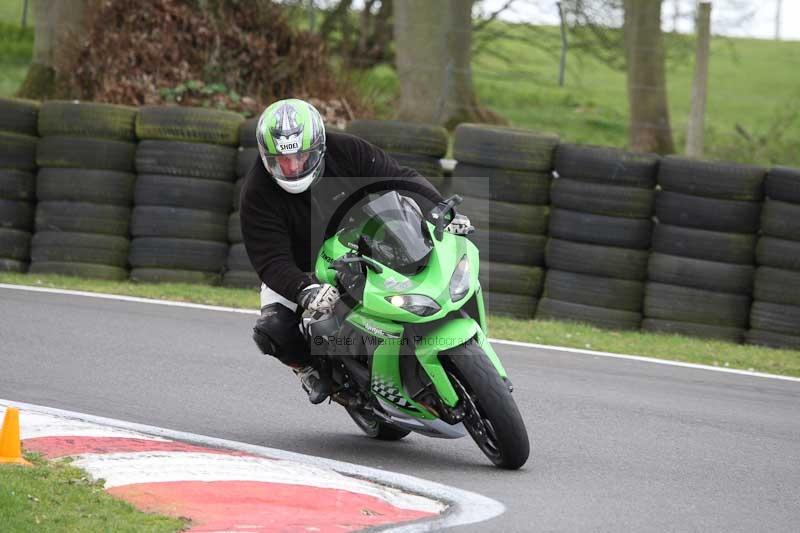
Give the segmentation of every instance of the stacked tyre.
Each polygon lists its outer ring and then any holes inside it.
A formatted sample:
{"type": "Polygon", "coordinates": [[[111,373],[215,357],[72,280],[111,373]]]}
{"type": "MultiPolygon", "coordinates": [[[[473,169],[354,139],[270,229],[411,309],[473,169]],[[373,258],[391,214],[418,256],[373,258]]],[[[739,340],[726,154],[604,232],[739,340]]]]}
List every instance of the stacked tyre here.
{"type": "Polygon", "coordinates": [[[526,318],[533,317],[542,285],[545,245],[549,211],[548,207],[550,174],[553,164],[553,153],[558,141],[557,136],[516,129],[463,123],[456,128],[454,140],[454,157],[458,161],[444,194],[459,194],[464,200],[458,210],[469,217],[477,231],[469,238],[479,247],[481,256],[480,279],[487,312],[526,318]]]}
{"type": "Polygon", "coordinates": [[[650,154],[634,154],[608,148],[562,144],[556,150],[555,175],[550,191],[552,208],[546,257],[548,269],[543,292],[536,318],[583,322],[604,328],[638,330],[642,320],[642,306],[652,226],[652,217],[658,157],[650,154]]]}
{"type": "Polygon", "coordinates": [[[223,285],[231,287],[250,288],[258,288],[261,282],[253,269],[244,247],[239,216],[240,194],[245,177],[256,161],[259,156],[256,142],[255,131],[258,118],[251,118],[241,124],[240,129],[240,146],[237,155],[236,173],[237,179],[234,190],[233,199],[233,213],[229,216],[228,229],[228,238],[230,245],[227,258],[226,270],[223,279],[223,285]]]}
{"type": "Polygon", "coordinates": [[[437,186],[441,185],[443,173],[441,165],[441,158],[445,156],[448,146],[448,137],[446,129],[436,126],[416,123],[397,121],[365,120],[355,120],[347,123],[346,132],[359,137],[384,150],[401,165],[412,168],[430,180],[437,186]]]}
{"type": "Polygon", "coordinates": [[[660,188],[656,201],[657,224],[654,231],[653,248],[649,263],[643,329],[648,331],[667,332],[740,342],[748,326],[754,274],[754,253],[766,170],[760,167],[709,161],[700,161],[671,156],[662,160],[658,180],[660,188]]]}
{"type": "Polygon", "coordinates": [[[129,229],[134,180],[133,163],[135,148],[134,124],[137,110],[132,107],[105,104],[58,101],[49,101],[42,104],[38,118],[38,129],[42,137],[38,145],[37,204],[35,222],[36,231],[31,246],[31,272],[47,273],[106,279],[124,279],[128,277],[127,260],[129,245],[129,229]]]}
{"type": "Polygon", "coordinates": [[[234,187],[236,157],[241,116],[235,113],[207,109],[170,106],[145,106],[140,109],[136,122],[136,133],[140,140],[136,153],[137,180],[134,210],[131,225],[132,239],[129,260],[132,267],[131,279],[146,282],[218,283],[224,268],[228,252],[228,222],[234,187]]]}
{"type": "Polygon", "coordinates": [[[763,207],[761,221],[761,233],[756,250],[756,261],[758,265],[755,278],[754,297],[750,318],[750,329],[746,336],[746,342],[782,348],[800,349],[800,170],[780,167],[771,170],[766,179],[766,200],[763,207]]]}
{"type": "Polygon", "coordinates": [[[23,272],[27,270],[30,259],[30,243],[34,217],[35,201],[35,180],[36,160],[38,103],[25,100],[0,98],[0,271],[23,272]]]}

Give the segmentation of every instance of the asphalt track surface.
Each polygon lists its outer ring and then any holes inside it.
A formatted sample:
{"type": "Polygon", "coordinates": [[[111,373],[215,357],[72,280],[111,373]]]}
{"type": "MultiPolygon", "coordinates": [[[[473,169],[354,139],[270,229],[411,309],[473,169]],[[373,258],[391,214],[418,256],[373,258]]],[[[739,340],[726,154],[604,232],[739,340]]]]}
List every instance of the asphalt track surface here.
{"type": "Polygon", "coordinates": [[[514,395],[527,424],[532,444],[532,457],[522,471],[508,472],[494,469],[470,440],[446,441],[412,435],[397,443],[376,442],[362,436],[340,405],[310,406],[291,372],[258,352],[250,339],[252,315],[4,289],[0,288],[0,398],[60,408],[320,456],[399,472],[473,491],[502,502],[508,510],[492,521],[460,527],[459,531],[797,531],[800,524],[800,383],[529,348],[496,346],[516,387],[514,395]]]}

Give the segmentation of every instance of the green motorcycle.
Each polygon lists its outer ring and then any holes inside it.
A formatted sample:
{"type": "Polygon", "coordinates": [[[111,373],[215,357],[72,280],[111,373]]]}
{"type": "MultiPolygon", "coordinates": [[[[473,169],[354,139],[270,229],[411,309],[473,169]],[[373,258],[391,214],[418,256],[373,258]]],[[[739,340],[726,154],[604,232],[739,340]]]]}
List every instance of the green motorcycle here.
{"type": "Polygon", "coordinates": [[[324,242],[316,261],[315,274],[320,281],[339,287],[342,297],[332,314],[303,316],[302,328],[314,354],[333,378],[332,400],[343,405],[361,430],[371,437],[383,440],[398,440],[413,432],[437,438],[460,438],[469,433],[486,456],[498,467],[518,470],[529,457],[529,441],[525,426],[512,395],[513,387],[500,360],[487,339],[486,319],[479,280],[479,251],[467,238],[443,231],[462,199],[456,195],[435,206],[427,221],[415,200],[392,190],[371,200],[324,242]]]}

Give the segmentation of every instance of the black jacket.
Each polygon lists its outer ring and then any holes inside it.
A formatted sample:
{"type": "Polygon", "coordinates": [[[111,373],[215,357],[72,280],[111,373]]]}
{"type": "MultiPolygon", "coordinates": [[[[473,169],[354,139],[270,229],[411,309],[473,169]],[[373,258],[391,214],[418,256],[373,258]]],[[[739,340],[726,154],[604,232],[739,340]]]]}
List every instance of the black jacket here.
{"type": "Polygon", "coordinates": [[[345,203],[351,203],[377,187],[383,190],[412,189],[411,195],[428,206],[443,199],[431,184],[412,169],[401,166],[383,151],[361,139],[344,133],[328,132],[326,140],[325,166],[323,176],[311,189],[300,194],[292,194],[281,189],[267,173],[259,157],[246,176],[241,193],[240,219],[244,244],[251,262],[260,279],[272,289],[291,301],[296,301],[299,291],[317,281],[313,274],[313,266],[332,215],[345,203]]]}

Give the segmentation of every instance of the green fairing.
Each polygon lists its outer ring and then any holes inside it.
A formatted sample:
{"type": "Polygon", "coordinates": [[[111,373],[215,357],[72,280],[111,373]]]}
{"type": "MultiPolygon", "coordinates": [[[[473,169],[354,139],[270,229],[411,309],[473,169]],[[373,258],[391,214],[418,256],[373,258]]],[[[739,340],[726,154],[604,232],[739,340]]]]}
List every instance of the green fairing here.
{"type": "Polygon", "coordinates": [[[477,331],[477,339],[479,344],[490,360],[502,378],[507,378],[507,374],[499,358],[488,340],[488,338],[483,330],[480,327],[477,331]]]}
{"type": "Polygon", "coordinates": [[[433,419],[437,418],[424,407],[410,398],[401,385],[400,360],[399,354],[402,340],[386,341],[377,347],[373,355],[371,388],[374,394],[379,394],[386,384],[393,384],[399,393],[410,404],[416,408],[412,410],[395,405],[395,407],[412,416],[424,419],[433,419]]]}
{"type": "Polygon", "coordinates": [[[396,340],[401,338],[403,333],[403,326],[399,324],[376,317],[367,315],[360,313],[364,306],[359,306],[354,311],[346,320],[366,333],[387,340],[396,340]]]}
{"type": "MultiPolygon", "coordinates": [[[[462,237],[444,233],[443,240],[437,243],[432,252],[426,268],[421,274],[414,276],[407,276],[384,266],[381,275],[369,269],[363,300],[364,305],[370,312],[391,320],[408,323],[422,323],[441,319],[449,313],[462,307],[473,295],[478,283],[479,259],[477,248],[470,242],[462,237]],[[439,311],[427,317],[422,317],[393,305],[385,298],[399,294],[414,294],[427,296],[437,302],[442,307],[439,311]],[[449,293],[449,285],[450,279],[458,263],[466,254],[470,265],[470,290],[459,302],[452,302],[449,293]],[[403,286],[403,291],[387,289],[387,280],[390,287],[403,286]]],[[[433,225],[429,229],[433,234],[433,225]]]]}
{"type": "Polygon", "coordinates": [[[328,267],[334,260],[338,259],[352,251],[352,250],[340,242],[339,238],[335,236],[325,241],[317,257],[315,268],[315,274],[318,280],[322,283],[327,283],[332,285],[336,285],[336,271],[328,267]]]}
{"type": "Polygon", "coordinates": [[[469,341],[474,337],[479,328],[477,323],[471,319],[462,318],[449,321],[423,338],[418,344],[416,350],[417,357],[432,381],[437,391],[444,402],[451,407],[456,405],[458,398],[457,394],[453,388],[438,357],[439,352],[453,348],[469,341]]]}
{"type": "Polygon", "coordinates": [[[484,334],[488,335],[488,325],[486,317],[485,308],[483,297],[482,288],[479,286],[475,293],[476,300],[479,313],[479,322],[482,330],[484,334]]]}
{"type": "MultiPolygon", "coordinates": [[[[452,407],[458,403],[458,397],[438,357],[439,353],[476,339],[500,374],[505,378],[506,372],[482,330],[486,325],[482,296],[478,279],[479,271],[479,255],[476,246],[463,237],[444,233],[442,240],[437,241],[424,272],[414,276],[407,276],[383,265],[380,274],[369,268],[362,303],[348,316],[347,321],[368,335],[382,339],[382,343],[375,351],[372,364],[373,383],[393,384],[407,401],[421,411],[403,410],[409,414],[421,418],[434,418],[426,409],[407,396],[401,384],[399,351],[402,341],[403,323],[422,323],[437,320],[460,308],[475,295],[478,301],[480,326],[474,319],[459,318],[448,321],[417,343],[416,356],[445,404],[452,407]],[[405,294],[425,295],[437,302],[441,309],[431,316],[423,317],[399,308],[389,302],[386,297],[405,294]],[[470,267],[470,288],[466,295],[457,302],[452,302],[449,291],[450,280],[458,263],[466,254],[470,267]],[[397,286],[404,288],[398,292],[397,286]]],[[[336,272],[329,268],[330,263],[353,251],[334,236],[325,242],[315,264],[315,274],[321,282],[336,284],[336,272]]],[[[435,229],[429,224],[431,235],[435,229]]]]}

